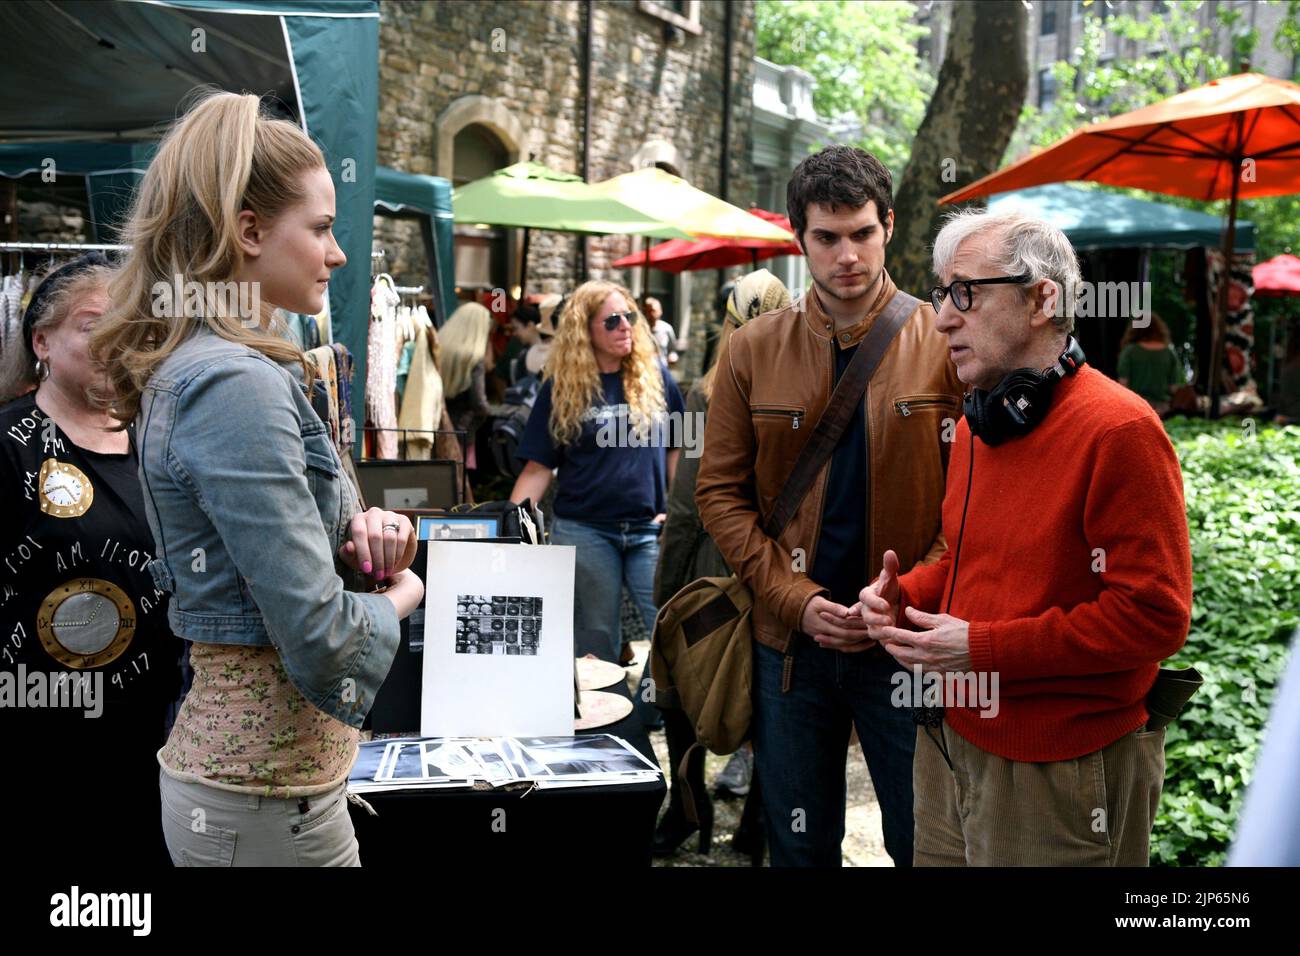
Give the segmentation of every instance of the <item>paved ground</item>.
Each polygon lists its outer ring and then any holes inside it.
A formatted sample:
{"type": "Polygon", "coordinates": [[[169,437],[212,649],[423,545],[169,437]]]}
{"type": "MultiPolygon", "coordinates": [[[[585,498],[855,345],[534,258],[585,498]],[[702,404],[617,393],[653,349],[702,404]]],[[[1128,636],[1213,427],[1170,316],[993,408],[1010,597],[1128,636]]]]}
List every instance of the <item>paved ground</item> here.
{"type": "MultiPolygon", "coordinates": [[[[843,846],[843,863],[847,866],[891,866],[892,862],[884,851],[881,834],[879,809],[861,751],[853,743],[846,762],[847,805],[846,812],[846,834],[843,846]]],[[[743,800],[715,801],[715,824],[713,845],[709,856],[698,854],[698,836],[689,837],[673,858],[655,861],[656,866],[683,866],[706,867],[749,866],[749,858],[732,851],[730,842],[742,812],[743,800]]],[[[635,640],[636,661],[628,667],[630,687],[634,689],[650,645],[647,640],[635,640]]],[[[724,768],[729,758],[707,754],[705,776],[711,792],[714,781],[724,768]]],[[[667,744],[663,732],[651,733],[651,741],[660,764],[666,771],[668,766],[667,744]]]]}

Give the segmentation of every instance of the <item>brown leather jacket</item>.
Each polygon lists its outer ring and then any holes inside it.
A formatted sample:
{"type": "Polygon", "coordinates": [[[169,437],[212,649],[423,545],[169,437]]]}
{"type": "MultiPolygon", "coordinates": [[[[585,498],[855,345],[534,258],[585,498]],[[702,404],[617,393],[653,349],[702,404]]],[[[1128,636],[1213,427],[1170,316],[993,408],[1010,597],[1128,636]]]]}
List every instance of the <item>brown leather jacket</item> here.
{"type": "MultiPolygon", "coordinates": [[[[756,640],[784,653],[792,633],[799,629],[806,604],[814,595],[830,593],[807,576],[813,566],[830,466],[829,460],[777,542],[764,535],[761,524],[784,484],[798,454],[827,405],[834,385],[834,349],[859,343],[897,288],[886,273],[880,294],[861,324],[838,333],[820,305],[815,287],[789,307],[757,317],[732,334],[716,375],[695,495],[701,518],[722,555],[756,597],[752,621],[756,640]]],[[[949,358],[945,336],[935,329],[935,313],[927,302],[916,309],[894,339],[871,380],[866,393],[869,500],[867,548],[868,583],[879,574],[885,549],[896,550],[902,572],[938,559],[946,547],[939,524],[947,462],[964,389],[949,358]]]]}

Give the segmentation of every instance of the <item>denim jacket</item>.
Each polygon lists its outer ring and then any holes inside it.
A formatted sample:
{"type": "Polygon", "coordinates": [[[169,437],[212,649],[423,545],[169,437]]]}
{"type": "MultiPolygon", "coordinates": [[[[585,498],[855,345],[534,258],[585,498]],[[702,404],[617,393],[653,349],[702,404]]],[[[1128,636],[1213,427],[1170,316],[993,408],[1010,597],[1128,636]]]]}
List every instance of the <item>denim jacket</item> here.
{"type": "Polygon", "coordinates": [[[359,505],[323,423],[312,408],[301,381],[273,360],[201,327],[156,369],[142,394],[137,423],[142,488],[157,555],[150,568],[157,586],[172,593],[168,619],[175,634],[194,643],[274,645],[294,686],[313,706],[342,721],[359,728],[392,664],[399,642],[399,622],[391,602],[381,595],[346,591],[336,555],[359,505]]]}

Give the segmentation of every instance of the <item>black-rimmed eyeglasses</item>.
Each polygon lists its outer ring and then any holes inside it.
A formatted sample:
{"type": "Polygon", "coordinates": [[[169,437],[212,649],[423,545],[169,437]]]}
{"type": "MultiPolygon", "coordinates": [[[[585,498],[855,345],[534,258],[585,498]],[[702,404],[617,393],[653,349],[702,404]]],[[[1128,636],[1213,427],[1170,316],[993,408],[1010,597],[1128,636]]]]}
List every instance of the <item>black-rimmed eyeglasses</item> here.
{"type": "Polygon", "coordinates": [[[993,278],[956,280],[946,286],[936,286],[930,290],[929,299],[937,313],[946,298],[951,295],[955,307],[960,311],[965,312],[971,307],[973,299],[972,288],[977,285],[1000,284],[1021,284],[1029,282],[1032,278],[1028,273],[1015,276],[1008,276],[993,278]]]}

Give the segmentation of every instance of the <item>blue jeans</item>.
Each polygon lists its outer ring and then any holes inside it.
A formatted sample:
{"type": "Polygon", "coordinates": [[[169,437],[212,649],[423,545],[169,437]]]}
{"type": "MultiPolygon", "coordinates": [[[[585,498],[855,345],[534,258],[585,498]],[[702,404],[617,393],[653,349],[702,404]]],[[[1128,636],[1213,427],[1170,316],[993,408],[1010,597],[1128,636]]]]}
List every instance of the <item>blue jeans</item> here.
{"type": "MultiPolygon", "coordinates": [[[[653,580],[659,553],[659,526],[651,521],[599,523],[578,521],[556,517],[552,522],[551,543],[575,546],[575,655],[581,657],[591,653],[603,660],[619,663],[622,649],[621,614],[621,592],[625,585],[645,623],[647,632],[652,632],[657,611],[653,599],[653,580]]],[[[645,700],[645,680],[649,678],[649,659],[634,701],[635,709],[646,725],[657,725],[662,719],[652,700],[645,700]]]]}
{"type": "Polygon", "coordinates": [[[891,675],[901,668],[883,649],[849,654],[819,647],[803,634],[794,635],[794,662],[789,693],[782,693],[783,654],[756,642],[754,647],[753,732],[756,774],[760,782],[773,866],[839,866],[845,826],[845,767],[851,724],[855,726],[881,810],[885,848],[897,866],[911,866],[913,853],[913,805],[912,772],[916,730],[909,708],[893,707],[891,675]]]}

